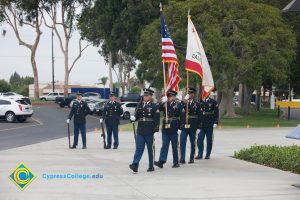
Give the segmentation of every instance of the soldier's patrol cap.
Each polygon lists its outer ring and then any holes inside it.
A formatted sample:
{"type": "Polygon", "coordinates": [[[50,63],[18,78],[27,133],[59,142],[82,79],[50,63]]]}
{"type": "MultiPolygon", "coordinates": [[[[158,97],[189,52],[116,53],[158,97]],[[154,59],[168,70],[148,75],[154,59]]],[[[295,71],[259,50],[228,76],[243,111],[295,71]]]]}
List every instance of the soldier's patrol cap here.
{"type": "Polygon", "coordinates": [[[109,96],[116,96],[115,92],[111,92],[109,96]]]}
{"type": "Polygon", "coordinates": [[[79,96],[83,96],[81,92],[80,94],[79,90],[76,95],[79,96]]]}
{"type": "Polygon", "coordinates": [[[144,88],[143,91],[144,92],[143,95],[145,96],[150,95],[151,97],[154,93],[154,91],[148,88],[144,88]]]}
{"type": "Polygon", "coordinates": [[[168,92],[167,95],[169,97],[178,95],[177,94],[177,92],[173,90],[172,90],[168,92]]]}
{"type": "Polygon", "coordinates": [[[189,87],[188,90],[188,94],[192,94],[196,92],[196,89],[191,87],[189,87]]]}

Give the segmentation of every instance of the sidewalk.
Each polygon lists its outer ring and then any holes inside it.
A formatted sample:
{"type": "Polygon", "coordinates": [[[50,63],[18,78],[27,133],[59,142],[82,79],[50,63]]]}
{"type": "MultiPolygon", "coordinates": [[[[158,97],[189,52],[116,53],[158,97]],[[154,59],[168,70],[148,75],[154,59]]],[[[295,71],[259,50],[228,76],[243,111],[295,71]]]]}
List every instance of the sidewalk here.
{"type": "MultiPolygon", "coordinates": [[[[195,164],[186,164],[176,169],[171,168],[172,164],[171,147],[169,151],[168,163],[161,169],[156,168],[155,172],[150,173],[146,172],[148,165],[148,158],[146,148],[138,173],[134,175],[128,167],[132,160],[134,152],[134,142],[133,133],[127,132],[120,133],[120,145],[118,150],[104,150],[100,133],[90,132],[87,137],[88,149],[84,150],[80,149],[69,150],[67,146],[67,138],[60,139],[4,151],[0,151],[0,200],[16,199],[33,200],[50,200],[101,199],[179,199],[217,199],[242,200],[246,199],[299,200],[300,196],[300,190],[290,185],[294,183],[300,183],[300,175],[282,171],[231,158],[235,150],[257,144],[300,145],[300,141],[288,139],[284,137],[292,128],[266,128],[264,129],[216,129],[212,159],[196,161],[195,164]],[[23,162],[38,176],[24,191],[20,191],[7,177],[21,161],[23,162]],[[45,173],[50,174],[74,173],[89,174],[95,174],[99,173],[103,175],[102,179],[75,180],[67,179],[46,180],[41,176],[45,173]]],[[[161,134],[156,136],[156,159],[158,158],[161,145],[161,134]]],[[[189,154],[189,144],[187,152],[189,154]]]]}

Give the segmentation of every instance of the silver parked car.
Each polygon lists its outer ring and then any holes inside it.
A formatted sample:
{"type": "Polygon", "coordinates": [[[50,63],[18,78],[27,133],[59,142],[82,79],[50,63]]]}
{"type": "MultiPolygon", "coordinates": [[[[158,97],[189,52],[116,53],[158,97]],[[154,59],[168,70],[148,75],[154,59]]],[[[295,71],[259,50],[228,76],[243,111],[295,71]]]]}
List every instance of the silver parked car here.
{"type": "Polygon", "coordinates": [[[49,101],[55,101],[57,97],[64,97],[63,93],[53,92],[50,93],[46,95],[40,96],[40,100],[49,101]]]}

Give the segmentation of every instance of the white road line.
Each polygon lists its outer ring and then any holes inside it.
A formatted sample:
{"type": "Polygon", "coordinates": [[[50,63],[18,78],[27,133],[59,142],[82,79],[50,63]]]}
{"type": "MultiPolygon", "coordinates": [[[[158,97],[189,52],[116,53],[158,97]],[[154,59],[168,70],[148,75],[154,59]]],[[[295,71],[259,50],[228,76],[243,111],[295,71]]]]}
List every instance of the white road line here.
{"type": "Polygon", "coordinates": [[[30,127],[34,127],[43,125],[43,122],[40,121],[32,117],[30,118],[37,123],[39,124],[37,124],[27,125],[18,127],[5,129],[1,129],[0,132],[2,132],[7,131],[20,129],[30,127]]]}
{"type": "Polygon", "coordinates": [[[32,120],[36,122],[40,125],[43,125],[43,122],[39,120],[32,117],[31,118],[32,120]]]}
{"type": "Polygon", "coordinates": [[[5,129],[0,130],[0,132],[6,131],[19,129],[23,128],[30,127],[40,126],[40,124],[35,124],[37,125],[30,125],[18,127],[13,128],[5,129]]]}

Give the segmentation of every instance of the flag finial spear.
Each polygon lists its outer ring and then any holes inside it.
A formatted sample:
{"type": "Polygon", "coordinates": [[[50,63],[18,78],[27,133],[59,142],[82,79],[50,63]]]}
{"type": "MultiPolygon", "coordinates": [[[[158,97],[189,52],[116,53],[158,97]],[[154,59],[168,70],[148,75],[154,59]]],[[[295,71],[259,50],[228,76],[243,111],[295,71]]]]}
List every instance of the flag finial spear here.
{"type": "Polygon", "coordinates": [[[160,11],[162,12],[163,7],[161,1],[160,4],[160,11]]]}
{"type": "Polygon", "coordinates": [[[192,17],[190,15],[190,8],[188,11],[188,18],[192,17]]]}

